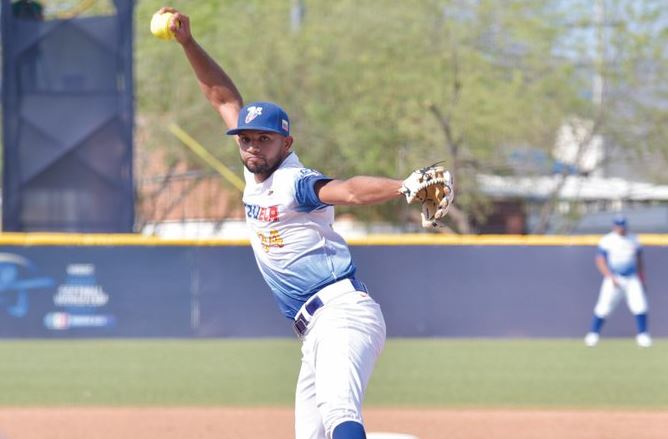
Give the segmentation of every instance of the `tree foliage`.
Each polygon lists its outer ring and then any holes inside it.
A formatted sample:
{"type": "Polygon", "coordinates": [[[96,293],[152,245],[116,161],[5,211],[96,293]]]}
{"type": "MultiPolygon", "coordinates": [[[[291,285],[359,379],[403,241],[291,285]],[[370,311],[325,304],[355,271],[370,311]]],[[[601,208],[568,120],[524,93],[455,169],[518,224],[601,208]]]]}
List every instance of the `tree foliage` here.
{"type": "MultiPolygon", "coordinates": [[[[473,221],[484,221],[489,205],[477,186],[478,173],[513,174],[506,157],[519,147],[550,153],[559,127],[572,117],[594,119],[597,109],[590,93],[592,75],[599,74],[606,80],[606,121],[600,125],[600,133],[636,152],[666,158],[666,60],[667,20],[660,1],[605,0],[611,23],[604,26],[605,53],[597,52],[597,23],[592,22],[592,1],[578,0],[424,0],[409,2],[339,0],[335,2],[304,1],[306,12],[299,30],[291,28],[290,13],[296,2],[287,0],[175,0],[171,3],[191,16],[194,35],[234,79],[246,100],[272,100],[281,104],[291,116],[297,151],[304,163],[340,179],[356,174],[376,174],[400,177],[421,166],[442,160],[456,172],[457,197],[453,228],[468,232],[473,221]]],[[[224,126],[201,96],[190,68],[177,44],[155,40],[147,30],[151,14],[162,5],[156,0],[142,0],[137,7],[137,72],[138,126],[147,147],[180,148],[164,126],[176,120],[227,163],[239,162],[234,141],[224,136],[224,126]]],[[[369,218],[402,221],[397,211],[410,212],[400,202],[355,211],[369,218]]]]}

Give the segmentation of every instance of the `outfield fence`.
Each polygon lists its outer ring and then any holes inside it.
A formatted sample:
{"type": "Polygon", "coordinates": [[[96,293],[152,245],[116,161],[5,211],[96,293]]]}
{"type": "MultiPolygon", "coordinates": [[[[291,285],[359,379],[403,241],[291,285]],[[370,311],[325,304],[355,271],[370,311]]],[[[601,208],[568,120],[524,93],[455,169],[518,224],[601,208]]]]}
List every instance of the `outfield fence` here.
{"type": "MultiPolygon", "coordinates": [[[[131,337],[292,337],[289,321],[281,316],[269,291],[259,274],[247,241],[219,240],[202,241],[161,239],[131,235],[0,234],[0,336],[10,338],[131,337]]],[[[422,235],[376,236],[351,241],[351,249],[358,268],[358,278],[365,282],[384,310],[389,337],[581,337],[587,330],[601,279],[593,263],[598,236],[460,236],[422,235]]],[[[668,235],[641,235],[646,263],[651,330],[655,336],[668,336],[668,296],[665,292],[668,279],[668,235]]],[[[604,336],[628,336],[634,333],[634,320],[623,303],[604,327],[604,336]]]]}

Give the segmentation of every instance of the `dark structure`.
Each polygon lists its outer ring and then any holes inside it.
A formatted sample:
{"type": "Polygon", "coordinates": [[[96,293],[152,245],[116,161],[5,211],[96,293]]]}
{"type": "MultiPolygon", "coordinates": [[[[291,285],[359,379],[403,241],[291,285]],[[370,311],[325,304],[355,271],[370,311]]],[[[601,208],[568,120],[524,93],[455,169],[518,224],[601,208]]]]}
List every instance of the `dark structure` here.
{"type": "Polygon", "coordinates": [[[133,0],[114,0],[116,15],[45,20],[39,2],[2,0],[3,122],[4,167],[3,182],[3,231],[118,232],[132,232],[134,222],[133,153],[133,79],[132,74],[133,0]]]}

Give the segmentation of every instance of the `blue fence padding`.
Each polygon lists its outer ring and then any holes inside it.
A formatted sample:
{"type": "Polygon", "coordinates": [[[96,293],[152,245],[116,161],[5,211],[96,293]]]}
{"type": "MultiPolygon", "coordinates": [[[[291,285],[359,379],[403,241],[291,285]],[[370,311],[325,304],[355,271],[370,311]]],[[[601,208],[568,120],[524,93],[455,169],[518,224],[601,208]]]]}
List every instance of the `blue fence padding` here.
{"type": "MultiPolygon", "coordinates": [[[[0,337],[273,337],[292,336],[289,321],[282,316],[258,272],[250,246],[22,246],[0,245],[0,337]]],[[[380,245],[376,246],[353,246],[351,250],[358,266],[358,277],[366,283],[383,309],[390,337],[581,337],[587,331],[601,279],[593,263],[595,250],[593,246],[516,246],[380,245]]],[[[664,290],[668,280],[668,246],[651,246],[644,249],[648,276],[651,331],[656,336],[668,336],[668,298],[664,290]]],[[[629,336],[635,333],[634,320],[622,302],[603,329],[603,336],[629,336]]]]}
{"type": "Polygon", "coordinates": [[[3,181],[2,186],[2,231],[40,231],[129,233],[133,232],[135,191],[133,178],[134,92],[133,65],[133,43],[134,39],[133,0],[114,0],[117,12],[96,16],[53,17],[43,20],[38,17],[15,17],[12,11],[13,0],[1,0],[2,112],[3,181]]]}

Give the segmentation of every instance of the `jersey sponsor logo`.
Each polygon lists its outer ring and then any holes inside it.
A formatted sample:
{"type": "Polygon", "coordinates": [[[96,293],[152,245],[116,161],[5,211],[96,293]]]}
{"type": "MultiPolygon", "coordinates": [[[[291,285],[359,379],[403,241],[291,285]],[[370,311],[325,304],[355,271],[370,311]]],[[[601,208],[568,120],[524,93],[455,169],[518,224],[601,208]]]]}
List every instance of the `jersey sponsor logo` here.
{"type": "Polygon", "coordinates": [[[258,116],[262,114],[262,107],[254,106],[252,106],[248,108],[248,112],[245,118],[245,123],[248,123],[255,119],[258,116]]]}
{"type": "Polygon", "coordinates": [[[263,222],[275,222],[279,221],[279,213],[277,205],[265,207],[249,204],[244,203],[245,208],[247,217],[253,219],[263,222]]]}
{"type": "Polygon", "coordinates": [[[277,230],[271,230],[268,235],[266,235],[260,232],[257,232],[257,235],[265,252],[269,252],[272,247],[277,248],[281,248],[285,246],[284,242],[282,238],[277,230]]]}

